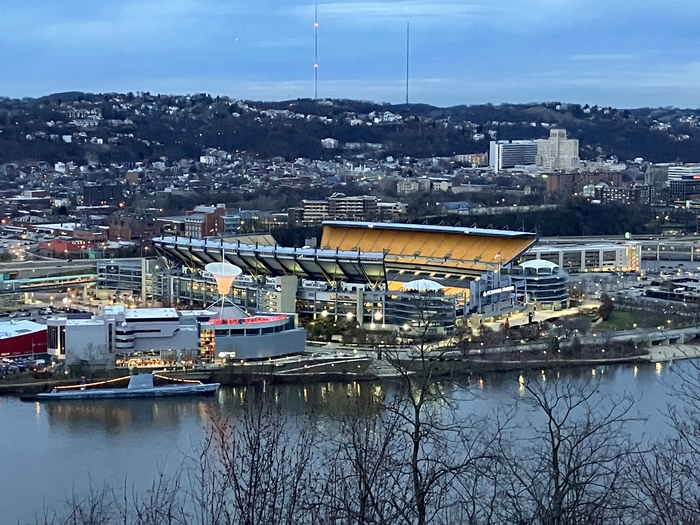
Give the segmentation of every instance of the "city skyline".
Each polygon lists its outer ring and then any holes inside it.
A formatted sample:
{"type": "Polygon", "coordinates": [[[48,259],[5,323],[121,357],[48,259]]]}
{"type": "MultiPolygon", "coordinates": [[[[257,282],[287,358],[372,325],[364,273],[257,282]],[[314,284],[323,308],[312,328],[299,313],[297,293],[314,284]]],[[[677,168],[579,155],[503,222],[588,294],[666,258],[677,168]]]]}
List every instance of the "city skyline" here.
{"type": "MultiPolygon", "coordinates": [[[[605,3],[600,0],[505,0],[495,4],[480,0],[467,3],[446,0],[430,3],[418,0],[342,1],[318,1],[318,97],[364,99],[380,102],[402,103],[405,99],[406,23],[411,24],[411,102],[442,106],[483,103],[557,101],[628,107],[651,106],[700,107],[695,94],[696,76],[700,69],[694,24],[700,14],[700,5],[686,0],[677,0],[663,6],[650,1],[605,3]]],[[[15,97],[34,97],[61,91],[183,93],[205,92],[256,101],[314,97],[314,1],[291,0],[282,4],[268,0],[187,0],[132,2],[99,5],[82,0],[72,0],[56,4],[40,0],[8,3],[0,24],[0,57],[5,65],[0,95],[15,97]]]]}

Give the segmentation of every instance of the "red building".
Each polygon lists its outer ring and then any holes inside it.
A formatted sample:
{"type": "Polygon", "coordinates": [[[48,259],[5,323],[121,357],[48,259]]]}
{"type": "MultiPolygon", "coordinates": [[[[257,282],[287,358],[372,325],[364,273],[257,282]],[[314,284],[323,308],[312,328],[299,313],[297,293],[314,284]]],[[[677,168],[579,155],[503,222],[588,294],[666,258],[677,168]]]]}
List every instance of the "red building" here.
{"type": "Polygon", "coordinates": [[[59,237],[51,240],[42,242],[39,244],[39,248],[48,252],[52,252],[55,254],[80,252],[95,247],[95,242],[88,240],[63,237],[59,237]]]}
{"type": "Polygon", "coordinates": [[[46,326],[27,320],[12,321],[0,323],[0,357],[12,357],[29,356],[47,353],[47,333],[46,326]]]}

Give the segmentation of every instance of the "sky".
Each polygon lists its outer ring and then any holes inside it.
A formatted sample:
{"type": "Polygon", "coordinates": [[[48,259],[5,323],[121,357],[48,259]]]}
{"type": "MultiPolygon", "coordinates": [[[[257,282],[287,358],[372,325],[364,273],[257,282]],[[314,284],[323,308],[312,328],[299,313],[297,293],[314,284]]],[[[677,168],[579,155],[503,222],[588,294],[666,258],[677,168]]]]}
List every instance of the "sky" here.
{"type": "MultiPolygon", "coordinates": [[[[410,102],[443,105],[556,101],[627,108],[646,106],[700,107],[700,2],[694,0],[346,0],[318,0],[318,97],[347,98],[396,103],[405,101],[406,51],[406,26],[410,23],[410,102]]],[[[240,99],[277,100],[314,97],[314,1],[295,0],[0,0],[0,95],[21,98],[66,91],[109,92],[148,91],[152,93],[182,94],[203,92],[240,99]]]]}

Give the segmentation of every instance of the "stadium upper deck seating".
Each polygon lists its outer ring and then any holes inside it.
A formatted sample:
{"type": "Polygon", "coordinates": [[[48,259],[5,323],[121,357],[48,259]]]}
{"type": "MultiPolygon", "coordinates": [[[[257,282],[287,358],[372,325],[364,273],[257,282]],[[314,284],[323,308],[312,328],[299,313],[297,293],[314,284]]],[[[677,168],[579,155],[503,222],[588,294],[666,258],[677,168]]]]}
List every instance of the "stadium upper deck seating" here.
{"type": "Polygon", "coordinates": [[[320,247],[325,249],[340,250],[359,250],[363,252],[382,252],[386,254],[386,267],[394,269],[405,268],[415,270],[433,270],[438,269],[448,272],[475,274],[510,263],[536,241],[533,233],[493,230],[402,224],[380,223],[359,223],[336,221],[326,221],[320,247]]]}

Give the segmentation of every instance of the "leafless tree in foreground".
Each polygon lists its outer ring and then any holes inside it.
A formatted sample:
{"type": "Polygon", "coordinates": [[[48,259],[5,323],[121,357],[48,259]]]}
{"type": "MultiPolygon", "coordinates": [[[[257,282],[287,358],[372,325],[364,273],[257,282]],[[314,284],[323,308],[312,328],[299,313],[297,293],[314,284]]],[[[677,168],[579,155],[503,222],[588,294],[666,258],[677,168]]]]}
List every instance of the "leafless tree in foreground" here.
{"type": "Polygon", "coordinates": [[[358,396],[352,403],[350,409],[339,421],[331,423],[330,434],[322,448],[323,468],[324,476],[317,486],[315,523],[350,523],[360,525],[386,525],[398,523],[406,504],[406,488],[400,477],[401,467],[407,454],[396,438],[400,423],[396,415],[382,411],[381,400],[358,396]]]}
{"type": "Polygon", "coordinates": [[[627,424],[635,419],[632,413],[633,400],[629,397],[613,400],[597,395],[598,381],[592,378],[585,382],[568,377],[555,380],[532,379],[524,382],[523,402],[532,409],[529,427],[511,435],[503,450],[504,474],[501,481],[506,481],[501,492],[503,497],[499,510],[504,523],[550,525],[566,525],[620,523],[627,505],[625,467],[634,450],[634,445],[626,431],[627,424]]]}
{"type": "Polygon", "coordinates": [[[414,338],[408,348],[388,352],[387,359],[397,373],[399,381],[396,394],[385,405],[388,414],[397,419],[398,427],[397,439],[407,451],[406,458],[401,461],[396,474],[397,482],[411,490],[400,516],[401,523],[423,525],[430,524],[467,523],[468,517],[478,515],[473,504],[478,493],[479,483],[475,481],[483,469],[483,464],[493,458],[495,441],[500,429],[495,427],[485,417],[459,415],[453,402],[444,391],[452,385],[444,377],[447,365],[443,358],[452,349],[433,344],[432,333],[439,324],[440,312],[427,292],[416,300],[420,319],[413,324],[414,338]]]}
{"type": "Polygon", "coordinates": [[[686,361],[673,369],[673,385],[674,403],[668,405],[668,419],[671,428],[668,435],[660,437],[650,450],[630,468],[630,475],[635,489],[632,494],[638,511],[633,523],[641,525],[657,524],[662,525],[700,525],[700,364],[695,361],[686,361]]]}
{"type": "Polygon", "coordinates": [[[134,491],[129,492],[126,484],[121,488],[106,483],[98,487],[90,483],[87,492],[82,496],[72,493],[61,510],[45,510],[42,518],[36,521],[37,525],[184,525],[189,523],[187,514],[183,505],[182,491],[179,484],[181,477],[179,470],[168,476],[161,468],[152,482],[150,487],[141,493],[134,491]]]}
{"type": "Polygon", "coordinates": [[[99,489],[92,486],[85,497],[71,496],[62,510],[45,512],[43,518],[37,521],[38,525],[255,525],[281,524],[292,525],[310,523],[309,488],[315,482],[312,478],[312,424],[307,420],[296,426],[289,422],[278,406],[256,398],[245,406],[239,418],[212,412],[208,435],[172,476],[160,471],[148,490],[141,492],[105,485],[99,489]]]}
{"type": "Polygon", "coordinates": [[[113,490],[107,484],[97,488],[90,483],[87,494],[79,496],[74,491],[67,499],[63,509],[59,510],[45,508],[42,517],[36,521],[37,525],[106,525],[119,522],[114,519],[119,510],[113,490]]]}
{"type": "Polygon", "coordinates": [[[190,472],[190,500],[200,516],[198,523],[205,524],[234,523],[242,525],[295,524],[308,522],[307,494],[312,481],[312,426],[307,420],[298,427],[289,422],[279,407],[259,397],[250,402],[237,421],[219,414],[212,417],[210,432],[190,472]]]}

